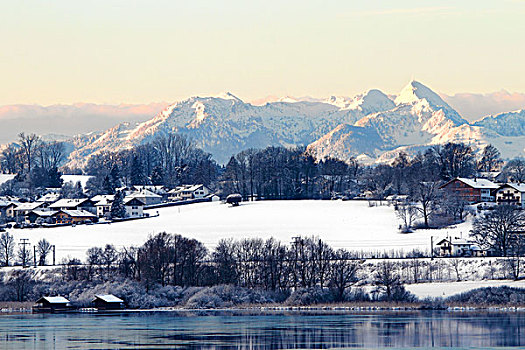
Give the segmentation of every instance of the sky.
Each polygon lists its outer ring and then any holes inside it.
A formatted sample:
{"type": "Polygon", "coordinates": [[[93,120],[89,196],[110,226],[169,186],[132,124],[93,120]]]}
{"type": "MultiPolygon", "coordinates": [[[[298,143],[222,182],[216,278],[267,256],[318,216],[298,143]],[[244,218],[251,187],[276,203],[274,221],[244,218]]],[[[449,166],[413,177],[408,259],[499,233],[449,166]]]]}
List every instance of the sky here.
{"type": "Polygon", "coordinates": [[[193,95],[214,95],[228,90],[246,101],[270,95],[315,96],[352,95],[371,88],[379,88],[388,93],[397,93],[410,79],[415,79],[444,94],[463,92],[480,93],[496,91],[525,92],[525,0],[477,0],[451,1],[403,0],[389,1],[307,0],[265,1],[253,0],[190,1],[166,0],[100,0],[78,1],[70,0],[8,1],[0,0],[0,105],[17,104],[124,103],[172,102],[193,95]]]}

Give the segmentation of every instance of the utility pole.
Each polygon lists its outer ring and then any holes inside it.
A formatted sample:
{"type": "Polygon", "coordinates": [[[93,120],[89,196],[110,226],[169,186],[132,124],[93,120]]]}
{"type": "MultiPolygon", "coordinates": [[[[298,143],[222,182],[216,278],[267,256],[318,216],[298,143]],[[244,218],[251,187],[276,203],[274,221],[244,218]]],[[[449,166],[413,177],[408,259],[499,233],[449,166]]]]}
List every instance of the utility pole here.
{"type": "Polygon", "coordinates": [[[435,237],[431,236],[430,239],[431,237],[431,260],[434,260],[433,245],[433,238],[435,237]]]}
{"type": "Polygon", "coordinates": [[[28,258],[27,260],[27,255],[28,253],[26,247],[28,245],[30,245],[27,238],[22,238],[20,243],[18,244],[22,246],[22,267],[25,268],[28,258]]]}
{"type": "Polygon", "coordinates": [[[36,251],[36,246],[33,246],[33,251],[34,265],[35,269],[37,266],[36,251]]]}
{"type": "Polygon", "coordinates": [[[52,245],[53,255],[53,261],[52,259],[53,263],[53,266],[55,266],[55,247],[56,249],[55,245],[52,245]]]}

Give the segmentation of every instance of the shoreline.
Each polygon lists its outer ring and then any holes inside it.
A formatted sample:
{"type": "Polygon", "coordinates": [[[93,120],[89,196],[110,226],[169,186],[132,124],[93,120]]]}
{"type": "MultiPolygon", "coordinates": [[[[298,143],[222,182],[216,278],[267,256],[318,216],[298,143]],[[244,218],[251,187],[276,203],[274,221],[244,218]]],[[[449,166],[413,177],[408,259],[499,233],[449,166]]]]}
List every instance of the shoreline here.
{"type": "MultiPolygon", "coordinates": [[[[396,306],[378,305],[373,305],[368,305],[355,306],[333,305],[305,306],[243,306],[220,308],[189,308],[168,306],[146,309],[97,310],[91,309],[80,309],[67,312],[45,313],[43,314],[116,314],[139,313],[164,313],[169,312],[192,313],[213,313],[217,312],[236,313],[247,313],[251,312],[258,313],[320,313],[354,314],[366,312],[378,313],[383,312],[446,312],[454,313],[457,312],[497,312],[510,313],[525,312],[525,305],[515,306],[470,306],[466,305],[462,306],[457,305],[439,308],[435,308],[413,305],[396,306]]],[[[0,315],[33,314],[32,308],[0,308],[0,315]]]]}

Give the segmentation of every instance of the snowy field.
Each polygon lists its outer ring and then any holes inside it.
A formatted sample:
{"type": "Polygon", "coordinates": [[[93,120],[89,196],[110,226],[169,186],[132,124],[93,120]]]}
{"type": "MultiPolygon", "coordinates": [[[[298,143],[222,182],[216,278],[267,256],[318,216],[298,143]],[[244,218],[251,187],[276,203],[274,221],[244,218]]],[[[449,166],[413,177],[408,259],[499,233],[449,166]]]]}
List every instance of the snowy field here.
{"type": "Polygon", "coordinates": [[[518,281],[508,280],[485,280],[481,281],[471,281],[449,282],[423,283],[406,285],[407,290],[411,292],[420,298],[431,297],[448,297],[460,293],[466,292],[470,290],[485,287],[495,287],[506,286],[520,288],[525,288],[525,281],[523,280],[518,281]]]}
{"type": "Polygon", "coordinates": [[[94,246],[101,246],[110,243],[118,247],[143,244],[149,235],[165,231],[197,239],[211,249],[221,238],[265,238],[274,237],[286,243],[290,242],[294,236],[318,236],[335,248],[345,248],[353,250],[380,251],[422,249],[429,249],[431,236],[435,237],[435,243],[440,238],[450,235],[467,237],[470,226],[467,222],[454,228],[439,230],[420,230],[410,234],[398,234],[399,221],[396,217],[393,208],[388,206],[370,207],[366,201],[272,201],[246,202],[235,208],[219,202],[211,202],[164,208],[149,211],[152,216],[158,212],[161,216],[151,218],[118,223],[55,228],[15,229],[10,230],[18,242],[22,238],[28,238],[31,244],[36,244],[42,237],[56,245],[57,263],[65,256],[77,257],[83,260],[87,249],[94,246]]]}

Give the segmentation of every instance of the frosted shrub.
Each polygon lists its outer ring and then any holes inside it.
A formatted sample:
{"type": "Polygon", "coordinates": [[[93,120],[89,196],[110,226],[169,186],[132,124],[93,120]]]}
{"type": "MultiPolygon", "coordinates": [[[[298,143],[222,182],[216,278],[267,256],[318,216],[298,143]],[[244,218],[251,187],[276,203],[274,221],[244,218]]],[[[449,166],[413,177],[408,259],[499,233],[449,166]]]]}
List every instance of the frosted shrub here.
{"type": "Polygon", "coordinates": [[[304,288],[298,289],[291,294],[285,302],[287,305],[298,306],[312,305],[316,304],[325,303],[330,303],[334,301],[334,297],[333,293],[329,290],[318,287],[314,287],[310,288],[304,288]]]}

